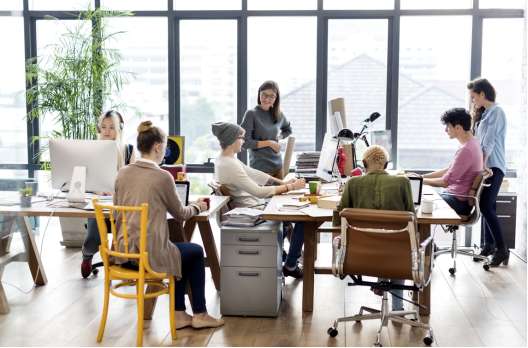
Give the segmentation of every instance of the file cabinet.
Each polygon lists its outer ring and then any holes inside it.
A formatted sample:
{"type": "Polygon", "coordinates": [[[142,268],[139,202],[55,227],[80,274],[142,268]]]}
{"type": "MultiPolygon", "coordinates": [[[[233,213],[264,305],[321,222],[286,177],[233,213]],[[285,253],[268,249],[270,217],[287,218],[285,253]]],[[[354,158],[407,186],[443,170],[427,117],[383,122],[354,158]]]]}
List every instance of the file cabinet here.
{"type": "MultiPolygon", "coordinates": [[[[515,248],[516,223],[517,193],[515,192],[499,192],[496,202],[496,212],[501,224],[505,244],[510,250],[515,248]]],[[[475,245],[483,244],[483,220],[482,218],[478,225],[473,228],[472,244],[475,245]]]]}
{"type": "Polygon", "coordinates": [[[277,317],[282,293],[282,222],[269,221],[250,228],[244,227],[223,226],[221,230],[221,295],[220,310],[222,315],[257,316],[266,316],[277,317]]]}

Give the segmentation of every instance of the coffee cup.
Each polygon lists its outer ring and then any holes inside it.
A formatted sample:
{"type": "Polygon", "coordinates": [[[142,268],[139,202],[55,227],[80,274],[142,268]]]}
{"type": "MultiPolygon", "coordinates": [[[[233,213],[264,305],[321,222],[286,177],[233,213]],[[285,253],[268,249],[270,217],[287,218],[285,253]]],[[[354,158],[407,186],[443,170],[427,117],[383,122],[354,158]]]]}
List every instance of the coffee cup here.
{"type": "Polygon", "coordinates": [[[321,183],[319,182],[310,182],[309,184],[309,188],[310,194],[318,194],[320,191],[321,187],[321,183]]]}
{"type": "Polygon", "coordinates": [[[203,198],[203,202],[205,202],[207,206],[207,209],[205,210],[209,210],[210,208],[210,198],[206,197],[207,198],[203,198]]]}
{"type": "Polygon", "coordinates": [[[38,183],[39,182],[25,182],[26,189],[27,188],[32,188],[32,192],[31,196],[35,196],[37,195],[38,183]]]}
{"type": "Polygon", "coordinates": [[[436,208],[436,203],[433,202],[433,200],[426,199],[422,199],[420,206],[421,211],[422,213],[431,214],[436,208]]]}

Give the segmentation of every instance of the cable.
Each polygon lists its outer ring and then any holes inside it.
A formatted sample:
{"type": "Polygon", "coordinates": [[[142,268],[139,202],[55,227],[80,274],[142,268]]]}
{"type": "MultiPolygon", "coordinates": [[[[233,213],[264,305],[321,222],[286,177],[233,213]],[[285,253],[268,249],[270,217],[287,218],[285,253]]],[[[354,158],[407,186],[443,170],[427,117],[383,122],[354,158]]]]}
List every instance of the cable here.
{"type": "Polygon", "coordinates": [[[66,185],[66,182],[64,182],[62,186],[60,188],[55,196],[56,197],[53,197],[49,204],[46,205],[46,207],[49,207],[52,203],[58,196],[61,192],[62,188],[66,185]]]}

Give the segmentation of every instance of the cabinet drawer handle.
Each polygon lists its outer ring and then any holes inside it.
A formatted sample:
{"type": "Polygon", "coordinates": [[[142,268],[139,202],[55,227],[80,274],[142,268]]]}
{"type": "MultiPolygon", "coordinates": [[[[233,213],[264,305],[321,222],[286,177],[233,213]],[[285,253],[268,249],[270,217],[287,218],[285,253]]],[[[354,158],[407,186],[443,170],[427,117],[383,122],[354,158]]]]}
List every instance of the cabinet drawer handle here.
{"type": "Polygon", "coordinates": [[[497,217],[502,218],[509,218],[512,216],[508,215],[497,215],[497,217]]]}
{"type": "Polygon", "coordinates": [[[260,242],[260,239],[262,238],[251,238],[243,237],[239,237],[237,238],[238,242],[260,242]]]}
{"type": "Polygon", "coordinates": [[[238,254],[243,255],[260,255],[260,251],[255,251],[241,250],[237,250],[238,254]]]}
{"type": "Polygon", "coordinates": [[[501,201],[497,200],[496,203],[511,203],[511,201],[501,201]]]}
{"type": "Polygon", "coordinates": [[[260,272],[237,272],[237,276],[246,277],[260,277],[260,272]]]}

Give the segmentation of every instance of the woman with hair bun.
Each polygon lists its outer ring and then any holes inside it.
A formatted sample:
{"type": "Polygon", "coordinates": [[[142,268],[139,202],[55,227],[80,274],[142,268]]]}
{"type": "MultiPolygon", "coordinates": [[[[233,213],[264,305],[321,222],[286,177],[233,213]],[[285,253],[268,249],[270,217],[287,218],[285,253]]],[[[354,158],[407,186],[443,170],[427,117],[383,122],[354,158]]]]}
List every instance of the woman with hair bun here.
{"type": "MultiPolygon", "coordinates": [[[[117,152],[117,158],[118,170],[130,163],[134,163],[136,159],[133,145],[125,143],[123,139],[123,132],[124,122],[120,113],[115,110],[109,110],[104,112],[98,117],[97,122],[98,140],[112,140],[116,142],[117,152]]],[[[99,251],[99,247],[101,243],[96,218],[89,218],[87,221],[87,235],[82,247],[82,253],[81,274],[85,279],[92,273],[92,260],[94,255],[99,251]]],[[[109,191],[93,191],[93,193],[102,196],[112,196],[113,193],[109,191]]],[[[108,227],[111,225],[109,219],[105,219],[108,227]]]]}
{"type": "MultiPolygon", "coordinates": [[[[472,106],[471,114],[472,118],[472,131],[482,147],[483,155],[483,169],[488,172],[491,176],[488,180],[492,185],[483,189],[480,202],[480,207],[483,218],[483,229],[484,243],[481,248],[480,255],[485,256],[493,255],[490,266],[497,267],[502,263],[507,266],[510,252],[505,244],[501,225],[496,213],[496,199],[504,177],[506,173],[505,146],[505,139],[507,128],[507,122],[504,110],[495,102],[496,92],[493,86],[487,79],[479,77],[467,84],[472,106]]],[[[475,262],[481,260],[474,257],[475,262]]]]}
{"type": "MultiPolygon", "coordinates": [[[[196,203],[187,206],[183,206],[178,195],[173,177],[158,166],[164,158],[167,142],[167,134],[160,128],[152,125],[152,121],[144,121],[138,126],[137,148],[141,155],[136,162],[120,170],[115,181],[114,205],[123,206],[140,206],[145,202],[149,207],[147,244],[148,262],[154,271],[173,275],[176,280],[175,292],[176,328],[179,329],[190,326],[195,328],[216,327],[223,325],[225,321],[208,316],[205,297],[205,270],[203,249],[200,245],[192,243],[174,243],[169,240],[169,231],[167,217],[167,211],[178,221],[185,221],[207,209],[207,205],[201,197],[196,203]],[[184,298],[187,278],[191,286],[194,316],[187,315],[184,298]]],[[[141,215],[138,211],[127,214],[127,224],[129,252],[139,252],[141,215]]],[[[125,252],[121,216],[117,211],[115,226],[117,233],[117,252],[125,252]]],[[[112,264],[121,264],[125,267],[135,267],[128,260],[120,258],[111,258],[112,264]]]]}

